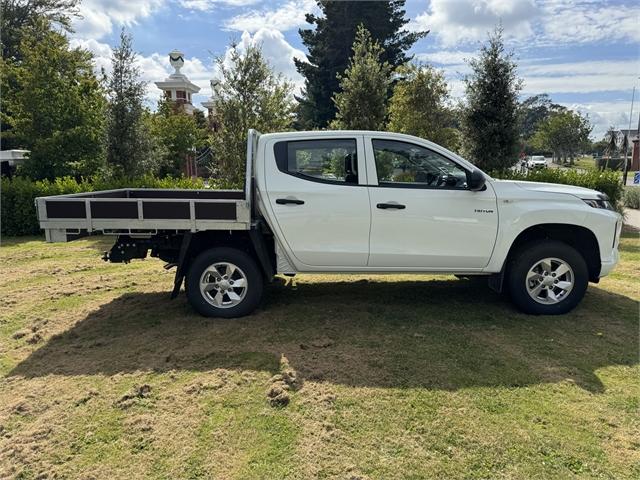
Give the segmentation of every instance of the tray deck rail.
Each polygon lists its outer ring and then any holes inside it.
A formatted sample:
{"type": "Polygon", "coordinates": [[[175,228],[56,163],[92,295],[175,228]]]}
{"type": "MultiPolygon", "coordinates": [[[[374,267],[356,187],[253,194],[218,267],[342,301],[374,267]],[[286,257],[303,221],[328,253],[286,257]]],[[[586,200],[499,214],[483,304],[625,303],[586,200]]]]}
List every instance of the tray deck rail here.
{"type": "Polygon", "coordinates": [[[45,231],[47,242],[64,242],[93,233],[112,234],[124,234],[136,236],[148,236],[161,231],[246,230],[250,229],[251,223],[250,207],[244,190],[142,189],[120,189],[36,198],[37,215],[41,226],[45,231]]]}

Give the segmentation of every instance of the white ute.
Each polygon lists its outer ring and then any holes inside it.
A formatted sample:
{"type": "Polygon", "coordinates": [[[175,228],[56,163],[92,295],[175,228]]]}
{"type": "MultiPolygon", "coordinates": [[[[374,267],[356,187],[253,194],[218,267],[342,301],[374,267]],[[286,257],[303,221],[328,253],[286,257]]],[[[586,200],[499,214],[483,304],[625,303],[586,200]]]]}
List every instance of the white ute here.
{"type": "Polygon", "coordinates": [[[204,316],[233,318],[249,314],[260,304],[264,283],[278,274],[341,272],[369,274],[395,272],[453,274],[460,276],[488,276],[489,286],[498,291],[507,290],[516,307],[529,314],[566,314],[583,299],[589,281],[596,282],[615,268],[622,222],[604,193],[572,186],[530,182],[495,180],[459,156],[431,142],[408,135],[368,131],[323,131],[262,134],[250,129],[248,137],[246,183],[243,190],[173,190],[127,189],[37,198],[38,217],[49,241],[65,241],[96,233],[118,235],[114,246],[103,259],[122,263],[151,254],[177,267],[172,298],[178,294],[184,278],[188,300],[204,316]]]}

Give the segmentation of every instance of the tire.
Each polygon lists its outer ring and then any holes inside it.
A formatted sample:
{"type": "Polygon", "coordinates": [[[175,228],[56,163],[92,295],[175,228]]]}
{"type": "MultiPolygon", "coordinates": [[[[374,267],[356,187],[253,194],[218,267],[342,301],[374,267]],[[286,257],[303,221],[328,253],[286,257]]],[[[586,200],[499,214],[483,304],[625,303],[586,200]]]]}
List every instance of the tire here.
{"type": "Polygon", "coordinates": [[[513,303],[524,313],[536,315],[557,315],[564,314],[572,310],[583,298],[587,288],[589,275],[585,260],[579,252],[567,244],[558,241],[547,240],[537,243],[530,243],[522,247],[517,251],[508,265],[507,274],[507,285],[513,303]]]}
{"type": "Polygon", "coordinates": [[[220,247],[210,249],[201,253],[192,263],[186,276],[186,292],[189,302],[197,312],[206,317],[236,318],[250,314],[256,309],[261,300],[263,292],[263,277],[255,261],[248,253],[232,248],[220,247]]]}

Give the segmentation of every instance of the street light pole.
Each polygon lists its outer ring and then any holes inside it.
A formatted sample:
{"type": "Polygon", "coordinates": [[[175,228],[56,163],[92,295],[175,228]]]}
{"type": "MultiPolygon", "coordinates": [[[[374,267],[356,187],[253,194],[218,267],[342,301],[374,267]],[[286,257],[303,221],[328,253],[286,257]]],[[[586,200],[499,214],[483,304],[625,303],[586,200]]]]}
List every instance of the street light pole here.
{"type": "MultiPolygon", "coordinates": [[[[633,113],[634,102],[635,96],[635,91],[636,87],[634,85],[632,96],[631,109],[629,119],[629,123],[627,132],[625,136],[624,166],[623,171],[623,178],[622,182],[623,186],[626,186],[628,173],[628,159],[627,161],[628,154],[628,150],[630,138],[630,131],[633,113]]],[[[640,136],[640,116],[639,119],[639,129],[638,133],[640,136]]]]}

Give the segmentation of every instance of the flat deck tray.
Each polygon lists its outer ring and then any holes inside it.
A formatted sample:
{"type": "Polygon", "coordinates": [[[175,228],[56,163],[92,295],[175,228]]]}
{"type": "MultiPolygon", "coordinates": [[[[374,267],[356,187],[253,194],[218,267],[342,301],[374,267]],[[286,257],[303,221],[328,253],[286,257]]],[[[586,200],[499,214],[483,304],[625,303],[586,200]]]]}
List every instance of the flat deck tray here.
{"type": "Polygon", "coordinates": [[[48,241],[64,241],[93,232],[142,234],[162,230],[182,230],[189,231],[250,229],[250,212],[244,191],[240,190],[141,189],[119,189],[111,190],[36,198],[36,204],[40,226],[46,231],[48,241]]]}

